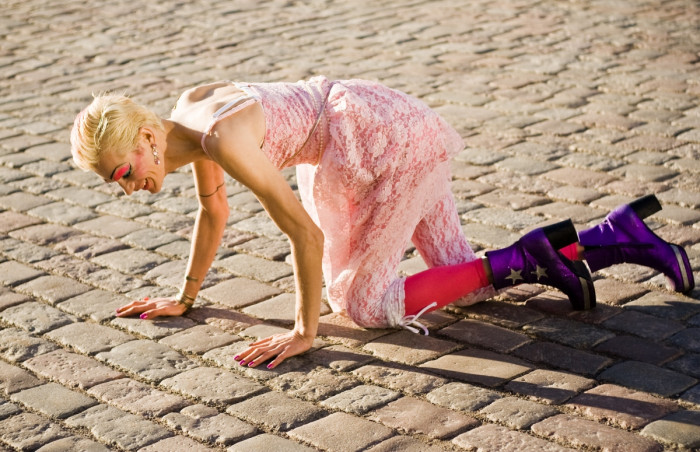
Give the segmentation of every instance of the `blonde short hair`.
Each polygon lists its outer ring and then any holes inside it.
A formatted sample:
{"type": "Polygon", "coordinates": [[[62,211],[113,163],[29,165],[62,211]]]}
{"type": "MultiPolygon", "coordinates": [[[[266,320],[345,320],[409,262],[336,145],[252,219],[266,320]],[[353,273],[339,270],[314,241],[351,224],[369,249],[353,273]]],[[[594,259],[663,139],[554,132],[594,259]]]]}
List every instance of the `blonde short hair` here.
{"type": "Polygon", "coordinates": [[[122,156],[136,148],[140,127],[149,126],[163,131],[163,125],[158,115],[136,103],[125,95],[109,94],[94,95],[93,101],[82,111],[76,116],[70,138],[73,159],[77,166],[85,170],[95,170],[97,166],[101,155],[108,152],[115,152],[122,156]]]}

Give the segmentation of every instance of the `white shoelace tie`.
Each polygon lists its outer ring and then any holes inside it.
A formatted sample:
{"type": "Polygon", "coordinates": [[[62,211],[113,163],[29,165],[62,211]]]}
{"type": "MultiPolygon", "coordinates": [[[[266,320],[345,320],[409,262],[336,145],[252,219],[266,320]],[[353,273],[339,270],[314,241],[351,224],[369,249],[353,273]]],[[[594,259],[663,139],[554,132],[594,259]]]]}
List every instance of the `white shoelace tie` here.
{"type": "Polygon", "coordinates": [[[405,316],[399,321],[398,325],[414,333],[419,334],[419,327],[423,331],[425,336],[429,336],[429,330],[421,323],[417,320],[427,311],[437,306],[437,302],[433,302],[422,309],[421,311],[414,315],[405,316]]]}

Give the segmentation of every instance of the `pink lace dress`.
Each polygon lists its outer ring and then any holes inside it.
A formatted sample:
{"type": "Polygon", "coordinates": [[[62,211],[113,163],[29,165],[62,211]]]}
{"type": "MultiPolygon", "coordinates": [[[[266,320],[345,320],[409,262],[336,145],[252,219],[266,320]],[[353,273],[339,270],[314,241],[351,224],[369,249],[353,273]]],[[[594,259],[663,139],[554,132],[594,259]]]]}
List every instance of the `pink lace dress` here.
{"type": "MultiPolygon", "coordinates": [[[[330,81],[323,77],[295,83],[235,84],[248,93],[215,113],[210,128],[220,120],[254,102],[260,102],[265,114],[267,128],[262,150],[276,167],[282,169],[296,164],[299,191],[304,207],[325,235],[323,269],[329,303],[334,311],[345,310],[358,325],[366,327],[391,327],[404,324],[403,279],[398,277],[397,268],[408,245],[412,240],[428,266],[456,264],[477,259],[463,234],[450,189],[449,159],[463,148],[463,140],[442,118],[417,99],[377,83],[360,80],[330,81]]],[[[494,294],[491,288],[471,296],[461,303],[470,304],[494,294]]]]}

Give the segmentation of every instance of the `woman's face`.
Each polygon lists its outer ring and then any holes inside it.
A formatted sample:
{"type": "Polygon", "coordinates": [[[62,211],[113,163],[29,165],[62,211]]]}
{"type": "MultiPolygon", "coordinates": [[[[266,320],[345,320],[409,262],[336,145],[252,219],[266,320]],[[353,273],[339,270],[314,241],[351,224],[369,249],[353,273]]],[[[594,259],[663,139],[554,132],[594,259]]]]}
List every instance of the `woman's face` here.
{"type": "Polygon", "coordinates": [[[163,177],[162,164],[156,165],[152,151],[146,140],[139,140],[139,144],[136,150],[130,152],[123,156],[112,153],[108,153],[102,156],[95,172],[108,183],[117,182],[128,196],[139,190],[146,190],[154,194],[161,190],[163,177]]]}

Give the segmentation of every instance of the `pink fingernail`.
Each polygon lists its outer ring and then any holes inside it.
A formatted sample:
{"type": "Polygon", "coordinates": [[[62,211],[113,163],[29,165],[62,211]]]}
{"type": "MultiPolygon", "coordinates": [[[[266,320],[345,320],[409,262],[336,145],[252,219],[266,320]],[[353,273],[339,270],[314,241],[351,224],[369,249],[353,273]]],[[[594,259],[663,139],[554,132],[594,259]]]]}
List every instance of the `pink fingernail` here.
{"type": "Polygon", "coordinates": [[[272,369],[273,367],[273,366],[271,363],[266,366],[268,369],[272,369]]]}
{"type": "Polygon", "coordinates": [[[246,363],[245,361],[240,361],[240,366],[244,366],[246,363]]]}
{"type": "Polygon", "coordinates": [[[239,355],[236,355],[234,358],[235,361],[240,361],[240,359],[241,359],[239,355]]]}
{"type": "Polygon", "coordinates": [[[148,316],[144,313],[145,314],[141,314],[140,317],[142,319],[146,319],[147,317],[148,316]]]}
{"type": "Polygon", "coordinates": [[[252,361],[249,363],[248,362],[248,367],[253,367],[255,363],[252,361]]]}

